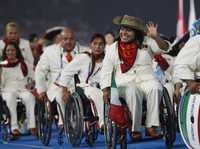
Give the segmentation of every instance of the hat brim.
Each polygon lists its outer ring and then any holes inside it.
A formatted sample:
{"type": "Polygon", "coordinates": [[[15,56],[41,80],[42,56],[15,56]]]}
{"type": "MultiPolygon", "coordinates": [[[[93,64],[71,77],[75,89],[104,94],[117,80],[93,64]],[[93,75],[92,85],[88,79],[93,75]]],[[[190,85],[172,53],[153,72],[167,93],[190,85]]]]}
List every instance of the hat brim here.
{"type": "Polygon", "coordinates": [[[54,27],[49,29],[45,32],[44,37],[45,39],[50,41],[54,40],[54,39],[57,35],[61,33],[61,31],[65,28],[63,27],[54,27]]]}
{"type": "Polygon", "coordinates": [[[113,23],[117,25],[121,25],[120,24],[122,20],[123,16],[117,16],[113,19],[113,23]]]}
{"type": "Polygon", "coordinates": [[[121,23],[124,16],[117,16],[113,18],[113,24],[120,25],[118,26],[128,27],[129,28],[138,30],[144,32],[145,34],[147,30],[145,29],[147,28],[141,28],[137,26],[134,26],[126,24],[121,23]]]}

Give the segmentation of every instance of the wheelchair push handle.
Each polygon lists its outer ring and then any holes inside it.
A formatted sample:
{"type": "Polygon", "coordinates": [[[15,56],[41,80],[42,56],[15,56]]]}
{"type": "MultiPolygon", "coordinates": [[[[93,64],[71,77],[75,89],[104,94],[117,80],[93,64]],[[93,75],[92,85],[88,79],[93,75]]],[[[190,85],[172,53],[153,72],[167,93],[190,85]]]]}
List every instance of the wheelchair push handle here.
{"type": "Polygon", "coordinates": [[[110,94],[111,96],[110,91],[110,87],[109,87],[102,89],[103,94],[103,98],[104,102],[105,103],[109,104],[110,102],[110,94]]]}

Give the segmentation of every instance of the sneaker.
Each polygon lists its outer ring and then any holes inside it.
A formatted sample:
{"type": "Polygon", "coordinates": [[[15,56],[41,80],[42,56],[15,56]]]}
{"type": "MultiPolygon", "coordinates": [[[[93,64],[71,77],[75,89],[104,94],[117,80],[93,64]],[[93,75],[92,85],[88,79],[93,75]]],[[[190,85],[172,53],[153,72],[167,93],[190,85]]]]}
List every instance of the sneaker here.
{"type": "Polygon", "coordinates": [[[142,137],[141,132],[135,131],[134,130],[131,134],[131,136],[134,141],[138,141],[141,140],[142,137]]]}
{"type": "Polygon", "coordinates": [[[37,134],[37,129],[35,128],[30,128],[29,131],[31,134],[31,135],[36,136],[37,134]]]}
{"type": "Polygon", "coordinates": [[[19,138],[21,134],[19,130],[18,129],[14,129],[12,132],[12,135],[14,140],[19,138]]]}

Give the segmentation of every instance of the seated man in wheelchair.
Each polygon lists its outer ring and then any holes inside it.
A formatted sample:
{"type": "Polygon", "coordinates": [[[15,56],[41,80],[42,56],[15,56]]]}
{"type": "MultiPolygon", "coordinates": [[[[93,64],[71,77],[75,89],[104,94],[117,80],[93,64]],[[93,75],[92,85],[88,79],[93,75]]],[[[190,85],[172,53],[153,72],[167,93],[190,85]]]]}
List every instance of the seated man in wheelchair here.
{"type": "Polygon", "coordinates": [[[99,117],[99,121],[100,127],[103,123],[103,95],[99,85],[100,80],[100,76],[102,65],[102,63],[104,56],[105,40],[103,35],[96,33],[91,38],[90,45],[91,53],[84,53],[77,56],[75,58],[72,62],[65,67],[64,68],[61,74],[61,76],[58,82],[57,82],[63,89],[63,99],[67,100],[70,94],[70,89],[71,87],[69,83],[73,78],[75,74],[78,74],[80,80],[80,84],[78,84],[79,86],[83,88],[85,94],[88,98],[93,100],[97,109],[97,112],[99,117]]]}
{"type": "Polygon", "coordinates": [[[17,118],[17,109],[16,111],[17,103],[17,98],[23,99],[22,100],[25,105],[26,109],[26,116],[28,120],[28,129],[29,129],[31,133],[35,135],[36,131],[35,116],[34,114],[35,100],[34,96],[32,95],[27,87],[29,85],[30,85],[28,81],[28,77],[31,77],[30,73],[29,68],[25,62],[23,57],[17,44],[13,42],[11,42],[6,45],[3,51],[3,55],[2,59],[4,60],[1,64],[1,84],[2,96],[4,100],[5,100],[10,112],[11,118],[11,131],[13,135],[13,136],[17,138],[20,134],[17,118]]]}
{"type": "MultiPolygon", "coordinates": [[[[199,36],[200,26],[197,34],[189,39],[179,53],[175,61],[174,67],[175,71],[174,77],[176,77],[180,79],[187,84],[182,97],[180,101],[179,110],[179,126],[181,134],[182,137],[184,141],[188,148],[200,148],[199,141],[199,131],[200,127],[199,122],[199,111],[200,99],[199,101],[200,95],[200,43],[200,34],[199,36]]],[[[200,23],[200,18],[199,21],[200,23]]]]}
{"type": "MultiPolygon", "coordinates": [[[[48,99],[51,101],[56,100],[56,101],[59,105],[60,106],[63,113],[64,113],[65,104],[62,100],[62,89],[60,89],[59,85],[55,83],[54,83],[60,76],[61,70],[65,67],[63,66],[68,65],[75,56],[77,54],[83,49],[76,45],[75,33],[74,32],[71,28],[67,27],[66,27],[61,31],[60,36],[61,38],[59,42],[55,44],[46,47],[44,50],[43,54],[42,54],[38,63],[35,70],[35,74],[36,88],[39,95],[39,99],[42,100],[48,99]]],[[[63,122],[60,110],[58,110],[59,114],[59,119],[58,124],[61,129],[63,128],[63,122]]]]}
{"type": "Polygon", "coordinates": [[[200,19],[197,19],[192,25],[191,29],[190,30],[190,37],[181,50],[178,54],[174,65],[174,78],[176,78],[180,79],[179,84],[180,87],[183,79],[187,84],[187,86],[189,90],[193,93],[199,93],[200,91],[198,90],[199,86],[199,82],[198,84],[197,81],[194,80],[199,80],[199,75],[200,77],[199,70],[200,67],[199,64],[200,59],[199,56],[200,43],[199,45],[200,39],[200,19]]]}
{"type": "Polygon", "coordinates": [[[189,39],[188,41],[179,53],[175,61],[174,67],[175,71],[174,77],[177,77],[182,80],[186,82],[187,84],[188,89],[192,92],[190,93],[200,93],[200,85],[199,81],[200,75],[200,51],[199,53],[200,47],[200,36],[199,34],[189,39]]]}
{"type": "MultiPolygon", "coordinates": [[[[168,48],[168,44],[161,38],[157,32],[157,25],[155,25],[151,22],[146,27],[145,24],[141,19],[131,16],[125,15],[123,16],[114,17],[113,21],[115,24],[120,25],[120,29],[119,34],[120,38],[112,45],[106,49],[106,54],[103,62],[101,82],[101,87],[103,91],[104,100],[108,100],[110,97],[111,77],[114,71],[116,84],[118,89],[119,96],[125,99],[127,103],[129,109],[132,115],[132,135],[133,139],[137,140],[141,138],[140,127],[141,129],[142,113],[142,102],[144,97],[147,102],[146,129],[146,134],[151,136],[153,138],[157,138],[161,136],[156,130],[154,126],[159,126],[159,103],[161,98],[162,92],[162,87],[156,78],[153,72],[152,63],[152,59],[154,54],[159,52],[168,48]]],[[[114,101],[111,99],[111,104],[120,105],[120,101],[114,101]]],[[[113,99],[117,100],[118,98],[113,99]]]]}

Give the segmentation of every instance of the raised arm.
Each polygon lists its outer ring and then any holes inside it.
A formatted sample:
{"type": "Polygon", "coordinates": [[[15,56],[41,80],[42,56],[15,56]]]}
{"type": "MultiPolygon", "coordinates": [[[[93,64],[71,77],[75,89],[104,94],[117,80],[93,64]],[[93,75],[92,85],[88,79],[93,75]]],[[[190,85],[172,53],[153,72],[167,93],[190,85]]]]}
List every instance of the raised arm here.
{"type": "Polygon", "coordinates": [[[154,39],[158,45],[160,49],[164,50],[168,50],[169,46],[167,42],[161,38],[157,30],[158,29],[158,25],[153,23],[154,22],[148,22],[150,23],[146,24],[147,30],[147,36],[148,36],[154,39]]]}

